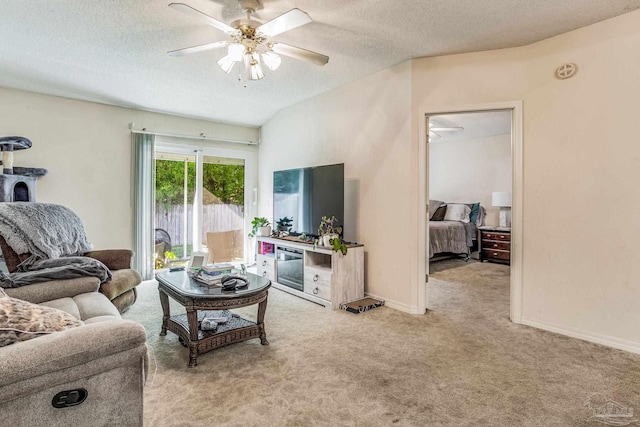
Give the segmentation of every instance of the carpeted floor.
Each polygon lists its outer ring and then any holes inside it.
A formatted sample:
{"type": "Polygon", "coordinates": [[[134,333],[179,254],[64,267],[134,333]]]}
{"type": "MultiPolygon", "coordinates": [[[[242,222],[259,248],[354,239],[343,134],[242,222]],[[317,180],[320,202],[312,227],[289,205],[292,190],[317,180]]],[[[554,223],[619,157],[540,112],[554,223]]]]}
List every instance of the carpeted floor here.
{"type": "MultiPolygon", "coordinates": [[[[588,420],[593,411],[583,404],[593,391],[626,406],[640,407],[640,356],[514,324],[508,321],[508,266],[464,261],[444,268],[430,277],[430,313],[420,316],[410,315],[385,307],[359,314],[328,310],[275,289],[270,292],[266,323],[269,346],[261,346],[258,339],[233,345],[199,356],[197,368],[187,368],[187,351],[172,333],[159,337],[161,310],[154,282],[141,284],[139,300],[123,317],[141,322],[148,330],[148,341],[155,354],[157,370],[145,389],[145,424],[149,426],[531,426],[595,426],[603,424],[588,420]]],[[[242,314],[255,319],[256,306],[237,310],[242,314]]],[[[172,314],[182,308],[172,303],[172,314]]]]}
{"type": "MultiPolygon", "coordinates": [[[[450,258],[445,258],[436,262],[432,260],[429,265],[429,273],[432,274],[438,273],[447,270],[455,268],[463,267],[467,265],[479,262],[477,259],[477,253],[473,253],[470,259],[466,261],[462,258],[458,257],[450,258]],[[476,256],[476,258],[472,257],[476,256]]],[[[506,275],[508,273],[508,269],[503,269],[506,275]]],[[[460,277],[464,279],[464,275],[460,277]]]]}

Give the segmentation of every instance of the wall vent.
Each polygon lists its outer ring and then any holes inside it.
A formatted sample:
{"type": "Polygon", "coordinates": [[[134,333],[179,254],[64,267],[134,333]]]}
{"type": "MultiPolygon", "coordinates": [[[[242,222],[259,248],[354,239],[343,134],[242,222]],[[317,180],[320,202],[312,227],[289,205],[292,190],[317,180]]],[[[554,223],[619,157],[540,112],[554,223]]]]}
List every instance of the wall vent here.
{"type": "Polygon", "coordinates": [[[557,79],[564,80],[573,77],[577,72],[577,65],[573,63],[565,63],[557,68],[555,72],[555,76],[557,79]]]}

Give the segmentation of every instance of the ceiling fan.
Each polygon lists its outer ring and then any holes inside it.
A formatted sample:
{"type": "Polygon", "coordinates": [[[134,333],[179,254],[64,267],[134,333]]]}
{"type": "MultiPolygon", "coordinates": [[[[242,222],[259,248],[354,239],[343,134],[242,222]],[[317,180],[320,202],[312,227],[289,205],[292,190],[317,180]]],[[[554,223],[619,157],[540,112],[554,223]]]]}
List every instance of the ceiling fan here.
{"type": "Polygon", "coordinates": [[[264,23],[251,19],[251,14],[262,8],[261,0],[238,0],[242,9],[246,14],[246,19],[239,19],[228,25],[184,3],[170,3],[169,7],[184,13],[221,31],[230,36],[231,41],[222,41],[170,51],[168,54],[172,56],[180,56],[213,49],[228,48],[227,55],[217,62],[223,71],[230,73],[236,62],[243,62],[245,67],[245,79],[259,80],[264,77],[261,62],[274,72],[280,65],[282,55],[323,66],[328,63],[330,57],[318,53],[272,40],[271,38],[288,31],[312,22],[308,14],[300,9],[294,8],[283,14],[264,23]]]}
{"type": "Polygon", "coordinates": [[[437,126],[432,122],[430,120],[429,125],[429,138],[432,139],[440,138],[442,136],[437,132],[456,132],[464,130],[464,128],[462,127],[443,127],[437,126]]]}

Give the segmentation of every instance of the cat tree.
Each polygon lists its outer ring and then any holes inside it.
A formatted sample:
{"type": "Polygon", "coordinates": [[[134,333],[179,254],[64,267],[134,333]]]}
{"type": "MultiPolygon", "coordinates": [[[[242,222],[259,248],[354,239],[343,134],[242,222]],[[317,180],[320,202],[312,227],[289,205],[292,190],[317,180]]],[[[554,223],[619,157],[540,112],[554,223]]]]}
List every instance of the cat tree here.
{"type": "Polygon", "coordinates": [[[36,193],[36,182],[39,177],[46,175],[47,170],[40,168],[13,167],[13,152],[31,148],[32,144],[30,140],[24,137],[12,136],[0,137],[0,149],[2,152],[2,172],[0,175],[0,202],[34,202],[36,193]]]}

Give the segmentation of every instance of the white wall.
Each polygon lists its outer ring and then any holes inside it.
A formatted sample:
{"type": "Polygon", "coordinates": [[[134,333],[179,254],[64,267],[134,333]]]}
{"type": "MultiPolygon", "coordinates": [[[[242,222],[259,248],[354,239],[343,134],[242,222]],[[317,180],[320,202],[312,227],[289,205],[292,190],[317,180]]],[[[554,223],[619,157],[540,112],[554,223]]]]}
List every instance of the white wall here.
{"type": "MultiPolygon", "coordinates": [[[[79,215],[85,226],[89,238],[96,248],[133,248],[133,233],[131,141],[129,122],[135,122],[136,128],[144,127],[153,131],[195,135],[204,133],[208,136],[238,140],[258,140],[258,129],[214,123],[93,103],[0,88],[0,136],[17,135],[29,138],[33,144],[32,149],[16,152],[14,158],[14,166],[39,167],[48,169],[49,173],[38,181],[37,201],[66,205],[79,215]]],[[[237,149],[258,150],[254,147],[248,147],[235,144],[223,144],[237,149]]]]}
{"type": "MultiPolygon", "coordinates": [[[[260,214],[271,217],[272,170],[344,162],[348,179],[359,181],[359,215],[357,239],[367,247],[367,292],[383,297],[394,306],[411,312],[417,306],[418,272],[418,228],[418,158],[420,111],[446,111],[457,107],[518,100],[523,100],[524,128],[523,322],[537,326],[640,352],[640,244],[640,196],[636,188],[640,177],[640,127],[635,126],[640,88],[640,10],[525,47],[461,55],[421,59],[399,65],[281,111],[264,126],[259,164],[260,214]],[[562,82],[553,78],[555,68],[566,61],[578,63],[578,76],[562,82]]],[[[33,139],[34,149],[17,153],[15,165],[47,167],[52,172],[39,182],[39,200],[65,204],[80,214],[96,247],[132,246],[130,191],[130,136],[127,124],[132,121],[154,130],[193,134],[216,135],[233,139],[255,139],[257,130],[0,89],[0,135],[22,135],[33,139]]]]}
{"type": "Polygon", "coordinates": [[[511,191],[511,134],[480,138],[448,141],[431,141],[429,145],[429,198],[446,202],[467,203],[473,203],[480,202],[485,209],[486,215],[484,225],[499,225],[499,208],[491,206],[492,191],[511,191]]]}
{"type": "MultiPolygon", "coordinates": [[[[640,127],[636,126],[640,85],[637,71],[640,67],[640,12],[633,12],[616,18],[521,48],[416,60],[413,64],[413,115],[418,116],[419,112],[496,102],[522,100],[524,115],[524,195],[523,276],[523,322],[540,327],[640,352],[640,246],[637,241],[640,234],[640,197],[636,187],[640,177],[640,127]],[[564,62],[575,62],[579,68],[578,75],[562,82],[554,78],[554,70],[564,62]]],[[[412,131],[416,144],[418,129],[416,124],[412,131]]]]}
{"type": "Polygon", "coordinates": [[[272,217],[272,181],[275,170],[345,162],[345,178],[350,184],[350,193],[358,196],[357,207],[359,214],[355,239],[365,245],[366,261],[366,292],[384,297],[388,303],[409,311],[413,297],[409,284],[416,277],[411,265],[413,260],[406,255],[416,249],[415,225],[410,223],[409,214],[417,209],[413,199],[412,188],[406,184],[413,178],[409,165],[411,160],[410,119],[411,69],[409,63],[404,63],[281,111],[263,127],[259,153],[260,213],[268,218],[272,217]]]}
{"type": "Polygon", "coordinates": [[[417,249],[418,223],[419,144],[420,112],[452,111],[459,107],[522,100],[524,115],[524,155],[523,322],[618,347],[640,352],[640,244],[640,198],[636,187],[640,177],[640,127],[635,126],[640,87],[637,71],[640,67],[640,10],[525,47],[451,56],[419,59],[411,62],[411,78],[407,78],[407,64],[402,64],[282,111],[263,127],[264,144],[260,147],[260,210],[267,216],[270,212],[271,172],[276,169],[345,161],[349,177],[360,179],[360,224],[357,239],[367,245],[367,291],[385,298],[410,312],[417,307],[419,258],[417,249]],[[554,69],[566,61],[578,63],[578,76],[565,81],[555,80],[554,69]]]}

